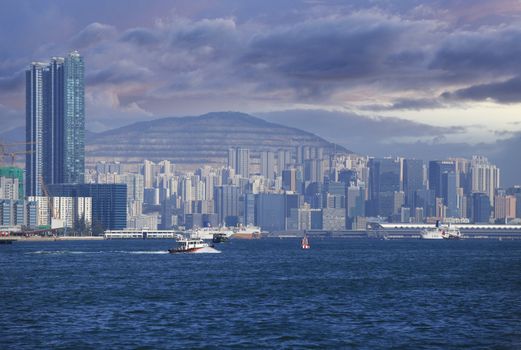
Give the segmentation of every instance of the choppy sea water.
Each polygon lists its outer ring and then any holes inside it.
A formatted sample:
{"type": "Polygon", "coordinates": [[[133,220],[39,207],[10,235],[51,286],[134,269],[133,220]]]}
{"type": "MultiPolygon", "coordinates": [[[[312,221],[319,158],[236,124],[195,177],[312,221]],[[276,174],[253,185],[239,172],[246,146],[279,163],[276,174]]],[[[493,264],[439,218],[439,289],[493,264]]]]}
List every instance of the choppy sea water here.
{"type": "Polygon", "coordinates": [[[0,247],[0,349],[27,349],[42,348],[65,349],[135,348],[148,349],[197,348],[264,348],[369,349],[382,348],[413,349],[484,348],[521,349],[521,241],[389,241],[336,239],[312,240],[310,251],[300,250],[298,239],[251,241],[233,241],[219,245],[220,254],[167,254],[174,242],[165,240],[20,243],[0,247]]]}

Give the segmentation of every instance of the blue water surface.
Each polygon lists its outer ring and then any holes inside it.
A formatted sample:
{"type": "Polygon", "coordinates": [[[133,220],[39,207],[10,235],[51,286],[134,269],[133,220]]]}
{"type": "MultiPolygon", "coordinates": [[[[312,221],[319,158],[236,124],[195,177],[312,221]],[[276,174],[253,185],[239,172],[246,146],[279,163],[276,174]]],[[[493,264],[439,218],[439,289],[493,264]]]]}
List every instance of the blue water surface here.
{"type": "Polygon", "coordinates": [[[380,348],[411,349],[440,349],[477,348],[521,349],[521,241],[390,241],[335,239],[312,240],[310,251],[301,250],[297,239],[265,239],[249,241],[236,240],[219,245],[220,254],[168,254],[172,241],[164,240],[20,242],[0,247],[0,349],[87,349],[120,348],[161,349],[184,348],[224,349],[245,348],[373,349],[380,348]]]}

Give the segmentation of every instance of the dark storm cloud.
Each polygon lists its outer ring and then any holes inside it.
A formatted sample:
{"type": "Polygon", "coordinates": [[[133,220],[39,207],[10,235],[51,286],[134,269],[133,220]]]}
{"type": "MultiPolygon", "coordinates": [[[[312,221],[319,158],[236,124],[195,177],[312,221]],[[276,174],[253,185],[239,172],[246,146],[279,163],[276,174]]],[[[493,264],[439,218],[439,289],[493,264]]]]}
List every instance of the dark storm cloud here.
{"type": "Polygon", "coordinates": [[[430,67],[434,69],[439,69],[447,72],[449,76],[468,79],[472,76],[479,79],[492,77],[498,74],[503,75],[511,75],[515,74],[521,70],[521,44],[521,30],[519,25],[509,26],[500,25],[496,27],[485,27],[472,32],[466,31],[451,33],[445,40],[440,43],[431,63],[430,67]]]}
{"type": "MultiPolygon", "coordinates": [[[[0,104],[23,106],[23,80],[4,73],[14,68],[3,63],[9,55],[9,62],[25,62],[65,54],[72,49],[79,49],[86,61],[88,104],[92,102],[90,120],[103,119],[105,115],[116,115],[121,123],[128,116],[118,100],[144,114],[133,114],[132,118],[178,114],[225,109],[274,110],[302,104],[320,107],[363,105],[365,110],[417,110],[448,107],[460,101],[473,100],[463,88],[496,83],[518,75],[521,68],[520,27],[515,16],[516,4],[511,1],[473,1],[470,7],[465,2],[408,0],[399,2],[385,1],[326,1],[270,0],[245,5],[242,1],[226,0],[219,2],[172,2],[110,1],[73,2],[60,0],[50,6],[39,4],[22,9],[11,0],[3,9],[18,14],[26,26],[18,26],[4,13],[0,13],[6,36],[12,37],[14,51],[0,50],[0,89],[18,93],[16,104],[0,95],[0,104]],[[46,23],[58,23],[45,36],[40,34],[46,23]],[[439,98],[442,91],[447,91],[451,98],[439,98]]],[[[501,103],[512,101],[507,91],[495,86],[498,94],[487,97],[501,103]]],[[[15,71],[23,71],[21,64],[15,71]]]]}
{"type": "Polygon", "coordinates": [[[447,99],[455,99],[479,101],[489,100],[493,100],[500,103],[517,103],[521,102],[521,78],[520,76],[500,82],[476,85],[466,88],[457,90],[454,92],[445,92],[442,96],[447,99]]]}
{"type": "Polygon", "coordinates": [[[385,55],[380,55],[393,47],[400,33],[404,28],[398,23],[383,22],[369,25],[368,20],[350,18],[341,20],[327,19],[307,22],[285,30],[277,31],[254,37],[247,53],[243,58],[243,62],[252,65],[264,65],[286,76],[314,80],[339,80],[362,77],[373,74],[380,70],[384,63],[385,55]]]}

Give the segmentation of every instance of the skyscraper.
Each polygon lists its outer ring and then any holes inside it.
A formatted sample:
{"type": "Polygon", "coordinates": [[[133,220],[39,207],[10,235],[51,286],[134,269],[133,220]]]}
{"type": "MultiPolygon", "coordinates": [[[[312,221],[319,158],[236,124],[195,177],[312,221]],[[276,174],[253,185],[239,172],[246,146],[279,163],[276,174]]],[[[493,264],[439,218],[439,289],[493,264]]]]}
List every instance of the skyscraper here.
{"type": "Polygon", "coordinates": [[[84,183],[84,138],[85,120],[84,97],[84,67],[83,58],[74,50],[67,58],[53,57],[49,63],[33,62],[26,72],[26,149],[28,153],[26,157],[26,195],[42,195],[42,182],[46,184],[67,183],[84,183]]]}
{"type": "Polygon", "coordinates": [[[46,105],[44,91],[46,78],[48,67],[45,63],[33,62],[26,72],[26,139],[27,143],[26,148],[27,153],[26,160],[26,194],[32,196],[42,196],[41,180],[43,178],[44,150],[45,146],[44,141],[44,120],[46,105]]]}
{"type": "Polygon", "coordinates": [[[64,83],[64,183],[83,183],[85,172],[84,157],[85,139],[85,116],[84,93],[84,61],[77,51],[74,51],[69,54],[65,60],[64,83]]]}
{"type": "Polygon", "coordinates": [[[275,172],[274,173],[275,160],[275,156],[273,152],[268,151],[264,151],[262,152],[261,153],[261,175],[270,180],[273,180],[275,172]]]}
{"type": "Polygon", "coordinates": [[[236,174],[240,175],[244,178],[248,178],[249,174],[250,156],[249,149],[241,148],[230,148],[228,151],[228,167],[234,169],[236,174]]]}
{"type": "Polygon", "coordinates": [[[453,161],[429,161],[429,171],[428,175],[429,183],[429,189],[434,190],[436,197],[442,198],[443,194],[442,181],[442,174],[450,172],[456,172],[455,165],[453,161]]]}
{"type": "Polygon", "coordinates": [[[422,160],[412,159],[405,159],[403,166],[403,185],[405,196],[405,204],[410,208],[416,207],[416,203],[414,203],[415,193],[418,190],[424,189],[424,164],[422,160]]]}

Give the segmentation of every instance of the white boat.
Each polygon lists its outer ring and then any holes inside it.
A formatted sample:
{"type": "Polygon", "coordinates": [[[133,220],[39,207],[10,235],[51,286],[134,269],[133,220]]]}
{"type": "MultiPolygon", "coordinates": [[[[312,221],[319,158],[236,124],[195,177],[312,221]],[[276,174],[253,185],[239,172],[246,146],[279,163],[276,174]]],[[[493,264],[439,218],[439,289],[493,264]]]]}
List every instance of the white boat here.
{"type": "Polygon", "coordinates": [[[436,226],[434,228],[426,229],[420,232],[421,238],[424,239],[460,239],[462,236],[460,230],[450,224],[446,225],[440,225],[439,222],[436,222],[436,226]]]}
{"type": "Polygon", "coordinates": [[[209,248],[210,246],[209,244],[200,239],[183,239],[177,241],[177,245],[175,248],[169,249],[169,253],[193,253],[197,251],[205,248],[209,248]]]}
{"type": "Polygon", "coordinates": [[[192,239],[212,240],[215,234],[224,234],[227,238],[231,237],[234,232],[231,230],[220,228],[205,227],[203,228],[197,228],[190,230],[186,231],[187,236],[192,239]]]}

